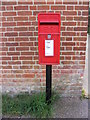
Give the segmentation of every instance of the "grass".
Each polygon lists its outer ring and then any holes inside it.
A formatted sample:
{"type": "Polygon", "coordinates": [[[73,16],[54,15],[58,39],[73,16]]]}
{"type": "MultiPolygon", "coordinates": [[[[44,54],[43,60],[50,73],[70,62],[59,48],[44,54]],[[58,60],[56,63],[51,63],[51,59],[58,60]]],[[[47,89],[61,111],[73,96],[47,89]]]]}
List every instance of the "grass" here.
{"type": "Polygon", "coordinates": [[[82,93],[80,97],[81,100],[85,98],[85,91],[86,90],[82,89],[82,93]]]}
{"type": "Polygon", "coordinates": [[[58,97],[58,95],[54,93],[52,95],[51,102],[52,103],[48,105],[46,102],[46,100],[45,93],[40,93],[31,95],[24,93],[26,94],[22,94],[12,97],[8,95],[3,95],[2,98],[2,111],[3,115],[19,116],[26,115],[24,116],[29,115],[30,115],[35,118],[47,118],[52,116],[53,114],[53,105],[56,100],[58,97]]]}

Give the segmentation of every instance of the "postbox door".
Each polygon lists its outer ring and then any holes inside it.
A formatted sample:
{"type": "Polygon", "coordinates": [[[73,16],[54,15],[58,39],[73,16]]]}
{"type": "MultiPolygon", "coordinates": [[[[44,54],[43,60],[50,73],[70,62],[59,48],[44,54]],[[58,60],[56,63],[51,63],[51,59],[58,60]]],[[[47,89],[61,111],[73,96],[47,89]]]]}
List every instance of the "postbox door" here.
{"type": "Polygon", "coordinates": [[[51,64],[49,63],[53,64],[58,63],[59,65],[59,61],[60,49],[60,38],[59,34],[55,35],[57,34],[52,34],[51,37],[51,39],[48,39],[47,35],[40,35],[40,45],[39,49],[41,52],[39,54],[40,57],[39,58],[40,60],[38,61],[43,61],[42,65],[43,64],[46,63],[47,64],[51,64]],[[50,49],[52,50],[48,51],[47,49],[44,48],[47,46],[44,46],[48,44],[44,44],[47,42],[45,41],[51,41],[50,46],[51,44],[51,48],[50,49]]]}
{"type": "Polygon", "coordinates": [[[59,64],[60,56],[60,15],[58,14],[41,14],[39,17],[38,27],[39,25],[38,33],[39,31],[38,35],[40,36],[38,36],[39,44],[39,63],[42,64],[59,64]]]}

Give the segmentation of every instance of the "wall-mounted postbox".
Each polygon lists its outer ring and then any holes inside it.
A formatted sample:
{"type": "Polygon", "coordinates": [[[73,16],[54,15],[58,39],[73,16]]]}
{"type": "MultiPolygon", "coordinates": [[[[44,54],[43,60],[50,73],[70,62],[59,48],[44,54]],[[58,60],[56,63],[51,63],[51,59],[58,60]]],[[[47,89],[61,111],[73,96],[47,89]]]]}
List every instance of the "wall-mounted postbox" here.
{"type": "Polygon", "coordinates": [[[46,13],[42,14],[43,13],[39,14],[38,15],[38,41],[39,57],[39,63],[41,64],[50,65],[55,64],[59,64],[60,60],[60,27],[61,23],[60,14],[50,13],[46,13]]]}

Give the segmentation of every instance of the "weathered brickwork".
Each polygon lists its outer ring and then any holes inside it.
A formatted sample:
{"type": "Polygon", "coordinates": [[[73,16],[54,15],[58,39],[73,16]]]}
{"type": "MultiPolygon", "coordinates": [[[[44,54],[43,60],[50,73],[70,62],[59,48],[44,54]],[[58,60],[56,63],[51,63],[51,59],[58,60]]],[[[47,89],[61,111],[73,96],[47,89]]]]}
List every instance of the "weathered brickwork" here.
{"type": "Polygon", "coordinates": [[[26,91],[30,92],[33,91],[37,91],[45,88],[46,70],[46,69],[45,65],[39,65],[38,62],[38,13],[44,12],[48,12],[61,13],[61,34],[60,61],[60,65],[53,65],[53,76],[52,74],[53,82],[53,88],[63,95],[70,95],[79,94],[82,88],[82,79],[85,66],[85,59],[86,43],[87,37],[88,15],[88,11],[89,1],[87,0],[71,0],[58,0],[12,0],[8,1],[2,0],[1,3],[1,15],[0,19],[1,21],[0,25],[1,25],[0,29],[1,39],[0,45],[1,47],[2,44],[2,48],[0,47],[0,51],[3,50],[0,53],[2,56],[2,91],[5,92],[13,92],[17,93],[22,91],[26,91]]]}

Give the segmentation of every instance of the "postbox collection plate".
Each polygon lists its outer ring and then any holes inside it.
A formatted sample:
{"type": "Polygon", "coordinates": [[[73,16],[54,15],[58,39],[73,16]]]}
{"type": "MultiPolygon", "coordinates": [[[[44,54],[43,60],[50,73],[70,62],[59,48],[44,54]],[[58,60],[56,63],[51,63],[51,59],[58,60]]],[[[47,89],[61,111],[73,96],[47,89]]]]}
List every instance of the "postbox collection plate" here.
{"type": "Polygon", "coordinates": [[[61,22],[61,18],[60,14],[56,13],[39,13],[38,16],[38,42],[39,58],[39,64],[49,65],[58,64],[60,63],[60,30],[61,22]]]}

